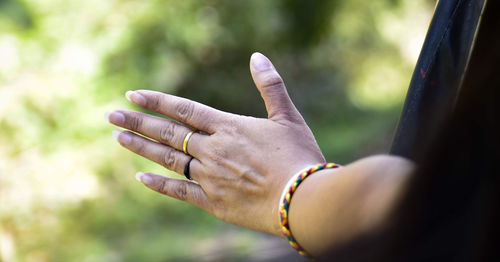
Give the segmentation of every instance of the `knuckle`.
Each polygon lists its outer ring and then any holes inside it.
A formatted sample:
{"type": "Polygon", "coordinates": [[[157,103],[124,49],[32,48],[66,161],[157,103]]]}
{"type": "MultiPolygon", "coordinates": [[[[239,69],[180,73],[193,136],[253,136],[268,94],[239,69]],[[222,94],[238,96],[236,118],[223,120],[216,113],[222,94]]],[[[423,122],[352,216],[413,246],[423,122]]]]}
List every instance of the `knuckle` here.
{"type": "Polygon", "coordinates": [[[228,154],[226,150],[219,148],[218,147],[214,153],[215,156],[219,163],[222,160],[226,159],[228,156],[228,154]]]}
{"type": "Polygon", "coordinates": [[[210,212],[210,207],[211,205],[209,203],[210,201],[208,197],[204,191],[202,190],[190,190],[189,194],[191,199],[191,202],[210,212]]]}
{"type": "Polygon", "coordinates": [[[159,142],[169,144],[171,144],[173,140],[175,132],[175,125],[171,123],[170,123],[163,126],[161,127],[159,136],[160,140],[159,142]]]}
{"type": "Polygon", "coordinates": [[[168,150],[164,153],[163,162],[163,166],[170,170],[171,170],[175,167],[176,157],[175,159],[175,154],[173,150],[168,150]]]}
{"type": "Polygon", "coordinates": [[[227,137],[228,136],[234,136],[240,134],[241,128],[241,124],[240,120],[235,117],[231,117],[226,120],[224,125],[220,126],[218,132],[222,134],[227,137]]]}
{"type": "Polygon", "coordinates": [[[220,165],[223,161],[223,160],[227,158],[227,151],[222,148],[217,146],[212,148],[212,152],[209,156],[209,157],[212,161],[218,165],[220,165]]]}
{"type": "Polygon", "coordinates": [[[187,122],[192,118],[194,111],[194,104],[190,102],[180,102],[176,107],[176,111],[180,121],[183,122],[187,122]]]}
{"type": "Polygon", "coordinates": [[[163,179],[158,183],[157,188],[157,189],[160,193],[167,194],[168,196],[169,189],[168,191],[168,186],[166,182],[167,181],[163,179]]]}
{"type": "Polygon", "coordinates": [[[153,111],[158,112],[161,108],[161,100],[159,95],[154,95],[150,97],[148,97],[147,106],[147,108],[153,111]]]}
{"type": "Polygon", "coordinates": [[[144,155],[146,151],[146,146],[144,142],[139,140],[135,138],[133,138],[132,141],[133,146],[135,150],[134,150],[136,153],[140,155],[144,155]]]}
{"type": "Polygon", "coordinates": [[[188,195],[187,188],[187,183],[180,183],[175,189],[174,191],[175,197],[179,199],[180,200],[187,200],[188,195]]]}
{"type": "Polygon", "coordinates": [[[275,72],[273,72],[271,73],[265,74],[262,78],[262,83],[263,87],[272,87],[279,86],[283,85],[283,81],[280,75],[275,72]]]}
{"type": "Polygon", "coordinates": [[[129,127],[133,130],[139,130],[142,126],[143,122],[143,118],[136,116],[129,116],[128,121],[129,127]]]}

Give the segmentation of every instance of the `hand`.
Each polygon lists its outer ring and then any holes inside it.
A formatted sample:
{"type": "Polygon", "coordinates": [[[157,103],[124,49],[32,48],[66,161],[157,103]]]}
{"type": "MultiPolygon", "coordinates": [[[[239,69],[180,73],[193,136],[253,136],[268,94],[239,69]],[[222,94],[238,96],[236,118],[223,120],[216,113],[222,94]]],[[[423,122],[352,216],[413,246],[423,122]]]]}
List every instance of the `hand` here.
{"type": "Polygon", "coordinates": [[[270,61],[260,53],[253,53],[250,66],[253,79],[264,101],[268,114],[267,119],[236,115],[220,111],[190,100],[153,91],[141,90],[127,92],[127,98],[139,106],[164,115],[181,123],[129,110],[117,110],[110,113],[108,119],[113,124],[131,130],[115,133],[116,138],[122,146],[162,165],[168,169],[183,174],[184,168],[190,159],[190,155],[195,158],[190,162],[190,175],[196,182],[183,179],[169,178],[149,173],[139,173],[141,181],[148,187],[158,192],[193,204],[211,213],[222,220],[241,226],[278,235],[281,235],[279,221],[278,202],[283,189],[290,177],[305,167],[325,161],[312,133],[290,99],[282,79],[270,61]],[[203,132],[191,135],[188,145],[188,155],[183,152],[182,147],[185,136],[191,131],[186,125],[203,132]]]}

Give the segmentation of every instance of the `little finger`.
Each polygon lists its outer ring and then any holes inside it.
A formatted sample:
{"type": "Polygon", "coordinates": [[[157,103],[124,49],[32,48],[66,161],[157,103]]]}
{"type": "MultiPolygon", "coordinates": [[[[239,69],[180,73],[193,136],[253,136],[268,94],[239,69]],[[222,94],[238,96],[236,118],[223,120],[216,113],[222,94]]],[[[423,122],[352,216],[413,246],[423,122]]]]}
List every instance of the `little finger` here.
{"type": "Polygon", "coordinates": [[[197,206],[209,212],[212,210],[210,200],[199,184],[188,180],[175,179],[162,176],[151,173],[144,173],[140,172],[135,176],[138,180],[151,189],[160,193],[189,203],[197,206]]]}

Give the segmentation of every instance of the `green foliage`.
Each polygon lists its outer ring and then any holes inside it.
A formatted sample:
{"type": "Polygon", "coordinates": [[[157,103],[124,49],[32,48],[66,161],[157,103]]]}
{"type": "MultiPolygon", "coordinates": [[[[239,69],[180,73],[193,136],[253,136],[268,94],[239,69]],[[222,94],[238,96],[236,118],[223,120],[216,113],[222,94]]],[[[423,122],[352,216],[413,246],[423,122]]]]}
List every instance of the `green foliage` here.
{"type": "Polygon", "coordinates": [[[32,16],[24,3],[20,1],[12,0],[2,0],[0,3],[0,12],[2,19],[9,20],[11,25],[15,25],[22,29],[27,29],[33,27],[33,21],[32,16]]]}
{"type": "Polygon", "coordinates": [[[171,176],[178,176],[121,148],[110,136],[112,127],[103,120],[104,111],[122,107],[140,110],[124,100],[124,92],[131,89],[151,89],[182,96],[234,113],[266,117],[264,106],[251,80],[248,64],[251,53],[258,50],[270,57],[286,81],[290,95],[308,122],[328,160],[345,164],[367,154],[386,151],[390,143],[414,63],[429,20],[432,4],[428,0],[410,1],[389,0],[377,1],[310,1],[288,0],[266,1],[221,0],[87,1],[42,0],[36,1],[0,0],[0,261],[144,261],[197,260],[201,256],[218,253],[218,259],[233,260],[248,256],[261,235],[222,222],[194,207],[149,191],[132,178],[136,171],[150,171],[171,176]]]}

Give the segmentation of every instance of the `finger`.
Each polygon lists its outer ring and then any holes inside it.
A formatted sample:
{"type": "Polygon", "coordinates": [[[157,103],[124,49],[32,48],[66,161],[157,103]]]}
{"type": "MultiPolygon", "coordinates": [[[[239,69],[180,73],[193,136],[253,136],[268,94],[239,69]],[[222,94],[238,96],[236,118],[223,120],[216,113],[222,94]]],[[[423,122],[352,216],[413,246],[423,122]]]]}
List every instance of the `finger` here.
{"type": "Polygon", "coordinates": [[[300,120],[302,118],[292,102],[288,94],[284,83],[281,77],[272,64],[270,60],[260,53],[256,52],[251,56],[250,65],[253,80],[259,91],[265,103],[268,114],[268,118],[274,120],[286,119],[290,121],[300,120]]]}
{"type": "MultiPolygon", "coordinates": [[[[191,157],[171,147],[152,141],[128,131],[113,130],[113,137],[124,147],[135,153],[153,161],[161,165],[170,170],[183,175],[184,169],[191,157]]],[[[202,164],[196,159],[192,160],[190,166],[190,174],[193,179],[199,181],[203,168],[202,164]]]]}
{"type": "Polygon", "coordinates": [[[137,181],[138,180],[151,189],[165,195],[184,201],[197,206],[205,210],[210,211],[210,202],[208,197],[199,184],[188,180],[185,180],[170,178],[150,173],[142,173],[140,172],[136,174],[137,181]]]}
{"type": "MultiPolygon", "coordinates": [[[[133,131],[155,140],[163,144],[168,145],[180,151],[183,151],[183,143],[186,136],[192,130],[184,126],[173,121],[158,117],[153,116],[146,114],[133,111],[123,110],[119,110],[108,113],[108,118],[109,122],[116,125],[133,131]]],[[[201,148],[203,148],[204,138],[206,136],[199,133],[195,133],[189,138],[188,149],[189,154],[199,158],[201,148]]]]}
{"type": "Polygon", "coordinates": [[[228,119],[230,114],[225,112],[220,111],[208,106],[183,98],[158,92],[147,90],[139,90],[135,91],[127,91],[126,95],[129,100],[142,107],[162,114],[178,121],[184,123],[197,129],[211,134],[215,132],[218,127],[228,119]]]}

